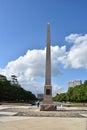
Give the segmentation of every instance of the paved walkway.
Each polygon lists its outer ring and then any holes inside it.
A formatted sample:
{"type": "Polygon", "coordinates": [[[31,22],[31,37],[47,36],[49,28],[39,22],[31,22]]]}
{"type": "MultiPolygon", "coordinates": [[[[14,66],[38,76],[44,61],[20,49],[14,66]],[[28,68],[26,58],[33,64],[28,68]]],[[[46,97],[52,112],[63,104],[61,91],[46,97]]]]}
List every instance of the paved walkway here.
{"type": "MultiPolygon", "coordinates": [[[[36,107],[26,106],[0,106],[0,130],[46,130],[44,129],[49,130],[87,130],[87,118],[84,118],[87,117],[87,114],[82,115],[84,116],[83,118],[79,117],[81,118],[72,117],[74,118],[54,117],[35,117],[19,116],[13,116],[16,114],[21,111],[22,112],[26,112],[30,113],[32,109],[32,113],[34,112],[38,113],[39,111],[36,107]]],[[[39,112],[41,113],[45,114],[43,113],[45,112],[39,112]]],[[[46,112],[45,113],[47,113],[49,112],[46,112]]],[[[86,109],[85,107],[84,109],[86,109]]],[[[50,113],[51,113],[50,111],[49,114],[50,113]]]]}
{"type": "Polygon", "coordinates": [[[15,117],[17,118],[15,120],[12,120],[12,117],[10,121],[8,117],[8,120],[2,121],[0,121],[0,130],[87,130],[86,127],[86,118],[64,118],[48,117],[15,117]]]}

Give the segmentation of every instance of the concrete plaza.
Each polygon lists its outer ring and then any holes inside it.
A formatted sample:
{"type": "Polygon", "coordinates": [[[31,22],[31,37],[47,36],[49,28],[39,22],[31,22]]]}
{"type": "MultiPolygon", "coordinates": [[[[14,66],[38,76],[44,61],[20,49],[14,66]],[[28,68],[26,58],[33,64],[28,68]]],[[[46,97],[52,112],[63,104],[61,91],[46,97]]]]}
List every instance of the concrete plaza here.
{"type": "MultiPolygon", "coordinates": [[[[41,115],[39,116],[27,116],[27,113],[33,113],[31,114],[35,113],[33,112],[41,114],[43,113],[43,115],[46,114],[44,115],[48,114],[48,112],[39,112],[39,109],[37,107],[33,106],[7,106],[9,105],[5,106],[1,105],[0,108],[0,130],[46,130],[44,129],[49,130],[87,130],[87,114],[83,114],[83,117],[82,118],[74,117],[70,118],[72,117],[42,117],[41,115]],[[14,115],[21,111],[22,112],[26,112],[26,116],[16,116],[14,115]]],[[[69,108],[69,110],[72,109],[74,110],[76,108],[69,108]]],[[[49,112],[50,115],[51,114],[55,112],[49,112]]],[[[54,113],[60,113],[58,110],[57,112],[54,113]]],[[[86,108],[82,108],[82,109],[86,110],[86,108]]],[[[81,110],[81,108],[79,109],[81,110]]]]}
{"type": "Polygon", "coordinates": [[[0,130],[85,130],[87,129],[86,126],[86,120],[87,122],[86,118],[67,118],[51,117],[5,117],[1,120],[0,121],[0,130]]]}

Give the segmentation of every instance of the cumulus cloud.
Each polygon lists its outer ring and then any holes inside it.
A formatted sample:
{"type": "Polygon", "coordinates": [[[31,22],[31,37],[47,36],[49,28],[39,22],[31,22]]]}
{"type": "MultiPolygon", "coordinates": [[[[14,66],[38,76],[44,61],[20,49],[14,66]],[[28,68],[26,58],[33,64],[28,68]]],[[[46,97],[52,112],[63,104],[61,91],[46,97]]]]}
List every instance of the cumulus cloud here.
{"type": "MultiPolygon", "coordinates": [[[[46,50],[45,49],[43,50],[28,50],[26,54],[23,56],[22,56],[15,60],[8,63],[6,67],[4,69],[0,69],[0,73],[2,73],[8,76],[13,74],[17,75],[20,80],[23,80],[25,78],[27,80],[32,80],[37,78],[38,77],[44,77],[45,73],[45,63],[46,53],[45,55],[46,50]],[[22,79],[21,77],[22,75],[22,79]]],[[[57,66],[58,58],[60,58],[64,55],[65,51],[66,53],[65,48],[66,50],[65,46],[59,48],[58,46],[54,46],[56,47],[51,47],[52,61],[52,75],[54,76],[58,76],[60,73],[57,66]]]]}
{"type": "MultiPolygon", "coordinates": [[[[30,87],[30,90],[33,90],[33,92],[39,90],[37,91],[42,91],[43,89],[44,84],[43,82],[45,81],[42,82],[38,81],[38,78],[43,78],[43,79],[44,81],[45,74],[45,67],[46,49],[42,49],[44,50],[28,50],[26,54],[23,56],[21,56],[17,59],[8,63],[6,67],[4,69],[0,69],[0,73],[7,76],[8,77],[9,77],[13,74],[15,74],[17,76],[18,80],[24,87],[29,89],[30,87]]],[[[65,56],[66,51],[66,47],[65,46],[61,47],[56,46],[52,47],[51,46],[52,61],[51,59],[52,63],[52,76],[57,76],[61,74],[61,73],[58,69],[58,59],[62,57],[64,54],[65,56]]]]}
{"type": "MultiPolygon", "coordinates": [[[[46,49],[46,48],[42,50],[28,50],[24,56],[21,56],[17,59],[8,63],[4,69],[0,68],[0,74],[6,75],[8,78],[13,74],[15,74],[17,77],[20,84],[22,84],[23,87],[30,90],[31,91],[35,93],[43,92],[44,88],[45,66],[45,61],[46,53],[45,55],[46,49]]],[[[61,73],[58,68],[58,64],[60,64],[64,66],[64,68],[73,68],[77,69],[82,68],[87,69],[87,62],[86,58],[87,54],[87,34],[84,35],[80,34],[70,34],[69,36],[65,37],[66,42],[71,44],[71,46],[69,50],[67,52],[66,46],[60,46],[62,47],[56,46],[51,46],[51,60],[52,76],[55,77],[60,75],[61,73]]],[[[53,84],[53,93],[58,92],[60,87],[54,83],[53,84]]]]}
{"type": "Polygon", "coordinates": [[[87,34],[84,35],[80,34],[70,34],[70,35],[65,37],[65,40],[70,43],[77,44],[87,43],[87,34]]]}
{"type": "Polygon", "coordinates": [[[73,43],[72,47],[70,48],[69,53],[68,51],[66,56],[65,56],[63,61],[62,62],[64,65],[64,67],[76,68],[76,69],[80,68],[84,68],[87,69],[87,62],[86,58],[87,54],[87,34],[84,35],[80,34],[72,34],[68,36],[64,39],[68,42],[71,43],[73,43]]]}

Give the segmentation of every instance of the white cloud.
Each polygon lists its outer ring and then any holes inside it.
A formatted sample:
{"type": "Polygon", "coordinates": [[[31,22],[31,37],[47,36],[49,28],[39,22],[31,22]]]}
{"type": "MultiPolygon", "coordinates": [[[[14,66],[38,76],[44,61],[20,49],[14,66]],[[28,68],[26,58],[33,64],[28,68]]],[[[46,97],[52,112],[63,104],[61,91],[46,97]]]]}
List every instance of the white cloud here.
{"type": "Polygon", "coordinates": [[[70,35],[65,37],[65,40],[70,43],[77,44],[87,43],[87,34],[84,35],[80,34],[70,34],[70,35]]]}
{"type": "Polygon", "coordinates": [[[76,43],[77,38],[78,38],[82,35],[80,34],[70,34],[70,35],[65,37],[65,40],[70,43],[76,43]]]}
{"type": "MultiPolygon", "coordinates": [[[[42,49],[44,50],[28,50],[26,54],[23,56],[21,56],[17,59],[8,63],[6,67],[3,69],[0,68],[0,74],[7,75],[5,76],[9,77],[13,74],[15,74],[18,78],[19,83],[25,88],[35,93],[43,92],[45,73],[45,55],[46,49],[42,49]]],[[[51,53],[52,57],[51,60],[52,66],[51,64],[52,72],[52,76],[59,76],[61,73],[58,68],[58,64],[62,64],[65,68],[73,68],[77,69],[82,68],[87,69],[87,62],[86,58],[87,54],[87,34],[84,35],[80,34],[71,34],[64,39],[69,43],[73,43],[71,47],[67,52],[66,47],[67,46],[58,47],[60,46],[52,46],[51,49],[51,53]]],[[[57,92],[59,90],[60,86],[59,86],[54,83],[53,84],[53,93],[57,92]]]]}
{"type": "MultiPolygon", "coordinates": [[[[0,69],[0,73],[7,76],[8,77],[9,77],[13,74],[15,74],[17,76],[19,83],[23,85],[23,87],[32,91],[33,92],[37,91],[38,89],[38,92],[43,90],[44,83],[39,81],[38,82],[38,78],[42,78],[44,81],[45,75],[45,61],[46,53],[45,55],[46,49],[42,49],[44,50],[28,50],[26,54],[23,56],[21,56],[17,59],[8,63],[6,67],[4,69],[0,69]]],[[[55,47],[51,47],[52,61],[52,76],[57,76],[61,74],[58,69],[57,64],[58,66],[58,59],[61,58],[64,54],[65,56],[66,48],[64,45],[63,47],[53,46],[55,47]]]]}
{"type": "Polygon", "coordinates": [[[87,34],[83,35],[79,34],[72,34],[68,36],[64,39],[68,42],[72,42],[73,44],[73,46],[69,49],[71,50],[67,53],[67,57],[66,55],[64,59],[62,62],[64,65],[64,67],[76,68],[76,69],[80,68],[84,68],[87,69],[87,62],[86,58],[87,54],[87,34]]]}

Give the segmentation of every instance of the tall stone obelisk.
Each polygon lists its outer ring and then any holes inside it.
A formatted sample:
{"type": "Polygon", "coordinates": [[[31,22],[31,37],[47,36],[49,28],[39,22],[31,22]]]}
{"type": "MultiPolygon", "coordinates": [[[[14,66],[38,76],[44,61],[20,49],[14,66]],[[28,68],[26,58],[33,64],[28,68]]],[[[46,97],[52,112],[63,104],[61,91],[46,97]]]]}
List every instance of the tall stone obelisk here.
{"type": "Polygon", "coordinates": [[[51,56],[50,43],[50,25],[48,22],[47,27],[47,38],[46,45],[47,43],[46,48],[46,66],[45,77],[45,81],[44,94],[44,98],[43,103],[45,104],[49,104],[47,103],[52,104],[53,103],[52,98],[52,92],[51,79],[51,56]]]}
{"type": "Polygon", "coordinates": [[[46,48],[46,66],[45,79],[44,94],[43,105],[41,105],[41,109],[40,110],[44,111],[48,111],[52,110],[52,111],[56,110],[56,108],[54,104],[53,105],[52,96],[52,92],[51,77],[51,56],[50,41],[50,25],[48,22],[47,27],[47,39],[46,43],[47,41],[46,45],[47,43],[46,48]]]}

